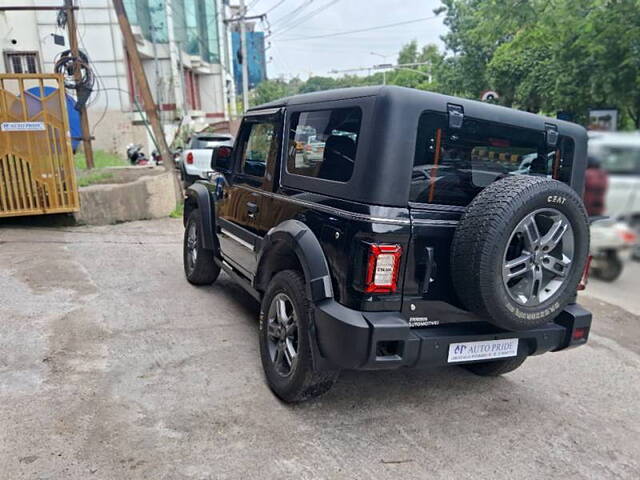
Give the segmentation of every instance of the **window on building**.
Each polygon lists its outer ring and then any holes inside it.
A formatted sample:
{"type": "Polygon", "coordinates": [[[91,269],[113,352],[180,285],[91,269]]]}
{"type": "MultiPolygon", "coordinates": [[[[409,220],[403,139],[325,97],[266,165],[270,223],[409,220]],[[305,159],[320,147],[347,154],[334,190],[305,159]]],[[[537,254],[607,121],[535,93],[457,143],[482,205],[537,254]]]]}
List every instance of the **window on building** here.
{"type": "Polygon", "coordinates": [[[37,52],[6,52],[5,55],[7,71],[11,73],[19,74],[36,73],[40,71],[37,52]]]}
{"type": "Polygon", "coordinates": [[[342,182],[349,181],[353,172],[362,117],[362,112],[359,107],[294,113],[291,119],[289,133],[289,155],[287,165],[288,173],[342,182]]]}
{"type": "Polygon", "coordinates": [[[184,69],[183,75],[184,81],[184,90],[185,98],[188,109],[193,110],[200,110],[201,106],[201,102],[199,82],[199,76],[190,69],[184,69]]]}

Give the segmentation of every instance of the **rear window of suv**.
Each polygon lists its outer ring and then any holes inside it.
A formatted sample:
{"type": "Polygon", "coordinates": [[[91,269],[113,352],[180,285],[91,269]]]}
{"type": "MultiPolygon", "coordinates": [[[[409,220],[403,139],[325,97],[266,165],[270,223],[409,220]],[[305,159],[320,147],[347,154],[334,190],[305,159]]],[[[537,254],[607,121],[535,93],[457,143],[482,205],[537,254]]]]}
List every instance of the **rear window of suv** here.
{"type": "Polygon", "coordinates": [[[539,175],[569,183],[573,153],[573,139],[560,136],[557,149],[547,146],[545,132],[521,128],[465,117],[461,128],[449,128],[447,115],[426,111],[420,118],[410,193],[410,202],[466,206],[484,188],[494,181],[509,175],[539,175]]]}
{"type": "Polygon", "coordinates": [[[189,147],[191,149],[213,149],[221,143],[227,143],[231,141],[231,137],[221,136],[208,136],[206,137],[201,136],[197,137],[192,137],[189,147]]]}
{"type": "Polygon", "coordinates": [[[292,114],[289,127],[289,151],[287,165],[287,173],[341,182],[349,181],[353,173],[362,118],[362,110],[357,107],[326,110],[321,110],[298,112],[292,114]]]}

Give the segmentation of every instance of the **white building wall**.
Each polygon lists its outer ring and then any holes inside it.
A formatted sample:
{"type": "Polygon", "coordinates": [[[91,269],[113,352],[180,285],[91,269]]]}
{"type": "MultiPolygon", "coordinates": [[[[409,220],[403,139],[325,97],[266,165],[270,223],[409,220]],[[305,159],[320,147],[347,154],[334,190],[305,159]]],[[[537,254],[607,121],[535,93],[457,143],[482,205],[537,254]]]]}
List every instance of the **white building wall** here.
{"type": "MultiPolygon", "coordinates": [[[[88,113],[95,149],[103,149],[122,155],[129,143],[142,143],[149,153],[153,147],[145,127],[140,122],[140,116],[130,99],[128,70],[122,36],[111,0],[78,0],[79,9],[76,13],[80,48],[88,53],[97,77],[96,87],[100,92],[92,98],[88,113]]],[[[37,51],[42,73],[52,72],[58,54],[69,47],[66,29],[62,30],[56,24],[57,11],[36,12],[22,11],[0,13],[0,47],[3,51],[37,51]],[[65,36],[65,47],[54,44],[52,33],[65,36]]],[[[156,75],[153,44],[141,39],[137,46],[143,60],[143,65],[152,93],[160,108],[163,123],[175,123],[182,111],[183,98],[176,98],[176,93],[182,93],[183,79],[175,77],[172,73],[168,44],[156,44],[160,76],[156,75]],[[176,105],[177,111],[168,111],[171,105],[176,105]]],[[[193,114],[195,123],[203,127],[207,121],[220,121],[224,115],[225,107],[224,85],[220,65],[211,65],[201,62],[192,63],[192,57],[183,53],[179,58],[185,68],[192,68],[199,74],[200,85],[201,111],[188,113],[193,114]]],[[[63,0],[0,0],[0,5],[60,5],[63,0]]],[[[0,72],[5,72],[4,55],[0,62],[0,72]]],[[[170,125],[166,131],[175,130],[170,125]]],[[[135,35],[138,27],[133,26],[135,35]]]]}

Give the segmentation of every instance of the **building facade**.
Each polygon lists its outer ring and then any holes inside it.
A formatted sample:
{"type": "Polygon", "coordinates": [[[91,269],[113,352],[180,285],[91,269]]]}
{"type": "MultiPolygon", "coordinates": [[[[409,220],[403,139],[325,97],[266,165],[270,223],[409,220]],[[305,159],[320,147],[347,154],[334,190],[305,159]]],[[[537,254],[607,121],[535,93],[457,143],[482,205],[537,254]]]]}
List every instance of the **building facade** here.
{"type": "MultiPolygon", "coordinates": [[[[223,20],[223,0],[124,0],[125,5],[150,88],[161,115],[161,119],[169,142],[183,117],[195,130],[229,118],[230,108],[229,90],[233,91],[233,76],[230,61],[228,35],[223,20]]],[[[115,12],[111,0],[79,0],[76,15],[80,48],[87,53],[97,78],[95,91],[88,107],[88,112],[95,148],[122,154],[128,143],[142,143],[149,151],[152,147],[140,111],[140,89],[134,79],[115,12]]],[[[56,59],[69,45],[66,29],[59,27],[57,11],[12,11],[0,13],[0,46],[3,56],[0,71],[9,73],[52,72],[56,59]],[[55,43],[54,34],[65,37],[65,46],[55,43]]],[[[60,5],[63,0],[21,0],[20,5],[60,5]]],[[[16,5],[13,1],[0,0],[0,5],[16,5]]]]}

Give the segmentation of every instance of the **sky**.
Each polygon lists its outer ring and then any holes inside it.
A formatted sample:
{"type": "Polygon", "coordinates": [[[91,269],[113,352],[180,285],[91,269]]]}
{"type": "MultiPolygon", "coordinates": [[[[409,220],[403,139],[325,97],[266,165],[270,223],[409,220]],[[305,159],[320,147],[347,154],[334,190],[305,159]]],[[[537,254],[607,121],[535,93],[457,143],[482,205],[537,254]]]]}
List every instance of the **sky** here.
{"type": "MultiPolygon", "coordinates": [[[[249,16],[267,12],[267,21],[271,26],[272,35],[266,39],[267,70],[269,79],[283,76],[287,79],[297,76],[304,79],[311,75],[328,75],[330,71],[371,66],[376,64],[396,62],[398,52],[403,45],[415,39],[420,45],[434,43],[442,47],[440,36],[446,32],[441,18],[419,19],[434,17],[433,9],[441,5],[439,0],[246,0],[249,16]],[[391,27],[343,35],[339,33],[416,20],[420,21],[391,27]]],[[[262,23],[257,30],[268,31],[267,23],[262,23]]],[[[367,74],[365,70],[353,74],[367,74]]]]}

